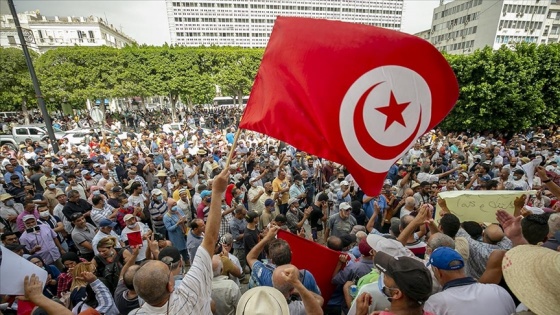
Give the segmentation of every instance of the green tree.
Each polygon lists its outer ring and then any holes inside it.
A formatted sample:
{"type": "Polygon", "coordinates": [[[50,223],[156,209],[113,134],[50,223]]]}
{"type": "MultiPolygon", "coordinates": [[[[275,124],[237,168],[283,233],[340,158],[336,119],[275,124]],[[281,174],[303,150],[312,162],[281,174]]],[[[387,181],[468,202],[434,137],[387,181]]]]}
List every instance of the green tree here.
{"type": "MultiPolygon", "coordinates": [[[[37,106],[35,95],[31,79],[22,50],[15,48],[0,48],[0,110],[7,111],[14,111],[25,110],[26,106],[37,106]]],[[[33,61],[37,60],[38,55],[31,51],[31,56],[33,61]]]]}

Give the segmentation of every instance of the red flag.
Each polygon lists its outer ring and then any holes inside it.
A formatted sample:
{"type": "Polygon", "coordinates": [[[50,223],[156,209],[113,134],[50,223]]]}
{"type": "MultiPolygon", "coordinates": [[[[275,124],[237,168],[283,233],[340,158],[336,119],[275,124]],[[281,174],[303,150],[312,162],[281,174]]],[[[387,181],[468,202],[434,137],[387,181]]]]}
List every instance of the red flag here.
{"type": "Polygon", "coordinates": [[[364,192],[369,195],[378,195],[386,174],[393,163],[404,155],[417,139],[440,122],[452,109],[458,97],[458,85],[452,69],[442,55],[429,43],[421,38],[395,31],[364,25],[316,19],[279,17],[276,21],[253,86],[245,112],[240,123],[241,128],[257,131],[286,142],[301,150],[345,165],[364,192]]]}
{"type": "Polygon", "coordinates": [[[336,287],[331,283],[333,273],[337,265],[340,253],[312,241],[302,238],[295,234],[281,230],[278,230],[278,238],[283,239],[289,243],[292,254],[292,259],[291,263],[300,269],[306,269],[313,275],[324,299],[325,305],[330,298],[336,287]]]}

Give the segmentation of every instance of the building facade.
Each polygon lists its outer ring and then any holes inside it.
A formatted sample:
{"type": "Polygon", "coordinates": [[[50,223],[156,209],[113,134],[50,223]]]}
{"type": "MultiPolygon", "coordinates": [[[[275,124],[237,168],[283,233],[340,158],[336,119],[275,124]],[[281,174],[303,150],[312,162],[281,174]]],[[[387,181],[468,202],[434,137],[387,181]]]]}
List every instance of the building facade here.
{"type": "Polygon", "coordinates": [[[285,0],[281,1],[271,0],[209,0],[203,1],[181,0],[166,0],[171,40],[171,44],[188,46],[215,45],[251,47],[266,47],[276,16],[310,17],[345,21],[377,26],[400,31],[403,7],[403,0],[285,0]]]}
{"type": "MultiPolygon", "coordinates": [[[[20,23],[26,34],[26,40],[29,48],[39,53],[43,53],[49,49],[72,46],[76,45],[81,46],[106,46],[119,48],[136,43],[133,39],[118,30],[112,25],[100,18],[91,16],[89,17],[63,17],[55,16],[49,17],[41,15],[38,11],[18,14],[20,23]]],[[[20,47],[20,42],[16,30],[12,15],[10,14],[0,15],[0,47],[20,47]]]]}
{"type": "Polygon", "coordinates": [[[464,54],[488,46],[497,49],[504,45],[509,45],[521,42],[535,43],[540,44],[558,42],[560,15],[559,11],[560,0],[499,0],[493,1],[471,0],[457,0],[443,3],[434,10],[430,33],[430,42],[440,50],[453,54],[464,54]]]}

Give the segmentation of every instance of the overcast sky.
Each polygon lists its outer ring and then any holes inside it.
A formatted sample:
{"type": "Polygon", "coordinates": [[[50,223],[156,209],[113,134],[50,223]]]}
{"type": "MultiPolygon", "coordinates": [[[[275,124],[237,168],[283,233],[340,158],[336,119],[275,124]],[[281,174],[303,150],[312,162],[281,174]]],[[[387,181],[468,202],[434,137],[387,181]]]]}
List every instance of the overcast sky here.
{"type": "MultiPolygon", "coordinates": [[[[88,16],[93,15],[106,19],[117,28],[122,28],[123,32],[135,39],[139,44],[161,45],[169,41],[169,31],[166,10],[165,0],[114,0],[110,1],[100,0],[81,1],[77,0],[56,1],[52,0],[15,0],[16,10],[20,12],[39,9],[42,15],[77,16],[88,16]]],[[[419,32],[430,28],[433,10],[438,4],[440,0],[405,0],[405,6],[402,24],[402,31],[409,33],[419,32]]],[[[0,10],[3,15],[9,13],[6,4],[2,3],[0,10]]]]}

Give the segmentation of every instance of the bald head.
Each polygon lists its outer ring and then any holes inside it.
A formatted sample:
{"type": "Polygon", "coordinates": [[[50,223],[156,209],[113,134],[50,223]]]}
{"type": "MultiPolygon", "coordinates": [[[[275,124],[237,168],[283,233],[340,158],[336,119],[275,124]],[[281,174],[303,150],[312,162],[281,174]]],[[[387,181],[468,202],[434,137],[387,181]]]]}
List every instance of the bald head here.
{"type": "Polygon", "coordinates": [[[496,244],[502,240],[504,236],[504,233],[500,227],[496,224],[492,224],[486,228],[483,233],[485,242],[491,244],[496,244]]]}
{"type": "Polygon", "coordinates": [[[415,204],[415,200],[414,197],[407,197],[405,200],[405,207],[409,209],[410,209],[414,208],[415,204]]]}
{"type": "Polygon", "coordinates": [[[220,255],[214,255],[212,258],[212,264],[213,276],[216,277],[221,275],[223,267],[223,264],[220,255]]]}
{"type": "Polygon", "coordinates": [[[133,266],[129,267],[123,276],[123,281],[125,285],[127,288],[128,289],[132,291],[135,291],[133,281],[136,273],[140,267],[139,265],[131,265],[133,266]]]}
{"type": "Polygon", "coordinates": [[[152,260],[148,262],[138,269],[134,277],[133,283],[136,292],[147,304],[154,306],[161,306],[167,301],[173,288],[173,283],[171,283],[169,267],[164,262],[152,260]]]}
{"type": "Polygon", "coordinates": [[[292,273],[293,272],[299,274],[299,270],[296,266],[289,264],[279,266],[275,269],[273,273],[272,278],[273,287],[280,291],[284,296],[288,298],[290,296],[294,289],[293,285],[286,281],[283,273],[288,272],[292,273]]]}

